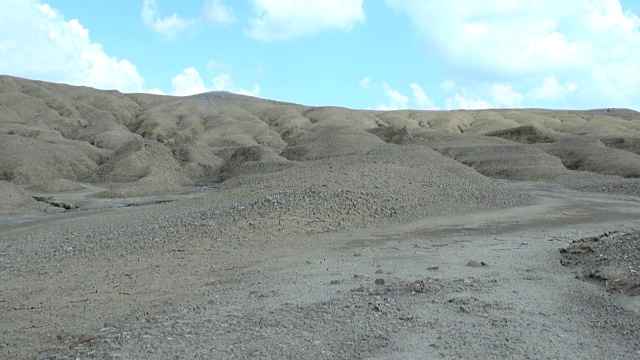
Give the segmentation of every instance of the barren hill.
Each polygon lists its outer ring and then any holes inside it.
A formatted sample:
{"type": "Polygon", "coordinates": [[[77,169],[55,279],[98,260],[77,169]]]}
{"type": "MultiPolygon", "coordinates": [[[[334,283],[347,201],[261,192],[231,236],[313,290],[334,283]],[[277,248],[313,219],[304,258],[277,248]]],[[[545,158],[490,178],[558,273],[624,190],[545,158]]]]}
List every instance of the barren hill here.
{"type": "Polygon", "coordinates": [[[429,162],[436,158],[446,167],[456,165],[433,154],[432,149],[487,176],[509,179],[557,181],[576,187],[583,178],[595,179],[610,185],[605,189],[617,191],[630,178],[640,178],[640,113],[622,109],[579,111],[555,111],[535,109],[464,111],[368,111],[329,107],[312,107],[266,100],[217,91],[183,98],[142,94],[128,94],[1,76],[0,81],[0,179],[18,184],[33,184],[63,179],[74,181],[114,184],[102,197],[122,197],[170,192],[198,180],[221,182],[239,173],[288,168],[323,159],[357,156],[397,154],[421,152],[417,157],[429,162]]]}

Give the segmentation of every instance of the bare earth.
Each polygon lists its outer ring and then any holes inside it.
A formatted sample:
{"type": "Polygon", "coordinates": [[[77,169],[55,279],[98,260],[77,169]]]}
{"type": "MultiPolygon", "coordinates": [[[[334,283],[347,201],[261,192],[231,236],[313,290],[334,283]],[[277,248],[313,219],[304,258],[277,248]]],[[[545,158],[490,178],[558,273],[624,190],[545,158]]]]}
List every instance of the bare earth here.
{"type": "Polygon", "coordinates": [[[127,94],[32,81],[0,76],[0,358],[15,359],[205,359],[216,358],[333,359],[337,358],[400,359],[630,359],[640,357],[640,264],[640,113],[622,109],[582,111],[516,110],[434,112],[416,111],[358,111],[331,107],[315,108],[223,93],[211,93],[183,98],[127,94]]]}

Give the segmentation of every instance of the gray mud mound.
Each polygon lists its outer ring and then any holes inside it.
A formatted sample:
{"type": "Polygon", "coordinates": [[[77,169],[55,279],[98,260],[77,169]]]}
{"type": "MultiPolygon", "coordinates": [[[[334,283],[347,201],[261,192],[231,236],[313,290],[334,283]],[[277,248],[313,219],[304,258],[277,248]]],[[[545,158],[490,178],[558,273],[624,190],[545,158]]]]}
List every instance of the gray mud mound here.
{"type": "Polygon", "coordinates": [[[57,179],[37,183],[29,189],[41,192],[65,192],[76,191],[85,189],[82,185],[67,179],[57,179]]]}
{"type": "Polygon", "coordinates": [[[219,182],[259,171],[272,172],[320,159],[375,155],[383,156],[388,144],[429,148],[448,156],[448,160],[472,168],[484,176],[514,180],[549,181],[582,190],[627,192],[627,186],[591,186],[574,182],[581,179],[604,181],[611,185],[627,178],[640,178],[640,113],[624,109],[610,109],[579,111],[558,111],[541,109],[456,111],[387,111],[357,110],[335,107],[314,107],[262,99],[222,92],[212,92],[186,97],[130,94],[0,76],[0,179],[22,185],[41,185],[59,179],[90,183],[99,182],[113,189],[101,195],[107,197],[127,197],[175,192],[194,181],[219,182]]]}
{"type": "Polygon", "coordinates": [[[555,131],[531,125],[526,125],[508,129],[493,131],[486,133],[487,136],[493,136],[525,144],[546,143],[552,143],[557,141],[562,136],[555,131]]]}
{"type": "Polygon", "coordinates": [[[101,194],[102,197],[117,198],[157,194],[165,192],[178,191],[182,186],[190,183],[189,178],[184,173],[169,149],[153,141],[133,141],[122,146],[114,155],[111,160],[102,166],[98,172],[101,181],[112,183],[125,183],[101,194]]]}
{"type": "Polygon", "coordinates": [[[23,190],[17,186],[9,182],[4,181],[0,181],[0,213],[5,213],[14,210],[27,207],[33,207],[37,206],[37,202],[23,190]]]}
{"type": "Polygon", "coordinates": [[[607,175],[611,175],[629,178],[636,178],[640,177],[640,155],[623,150],[608,147],[598,139],[586,137],[567,137],[553,144],[536,145],[537,147],[551,155],[559,158],[567,169],[581,171],[587,171],[607,175]]]}
{"type": "Polygon", "coordinates": [[[107,155],[108,151],[101,150],[79,141],[72,141],[61,138],[54,140],[50,139],[42,140],[36,133],[33,137],[25,137],[17,134],[9,135],[0,135],[0,180],[11,181],[18,184],[31,184],[57,178],[83,179],[92,175],[98,168],[98,163],[107,155]]]}
{"type": "Polygon", "coordinates": [[[640,231],[626,233],[610,232],[598,236],[588,237],[574,241],[569,247],[560,249],[561,263],[575,269],[581,278],[597,281],[605,285],[608,291],[622,293],[632,296],[640,296],[640,231]]]}

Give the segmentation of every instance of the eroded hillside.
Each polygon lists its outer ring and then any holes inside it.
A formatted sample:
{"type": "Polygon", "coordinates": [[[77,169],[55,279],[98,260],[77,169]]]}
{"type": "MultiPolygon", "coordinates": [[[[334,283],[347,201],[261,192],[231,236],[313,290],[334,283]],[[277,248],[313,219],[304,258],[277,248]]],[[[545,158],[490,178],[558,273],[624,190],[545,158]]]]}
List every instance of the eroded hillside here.
{"type": "MultiPolygon", "coordinates": [[[[398,157],[397,163],[417,161],[438,168],[437,179],[426,172],[404,180],[408,184],[421,177],[424,184],[439,182],[452,186],[456,181],[483,183],[482,175],[507,179],[558,182],[572,188],[600,191],[638,192],[637,179],[640,175],[640,113],[622,109],[579,111],[555,111],[538,109],[463,111],[385,111],[355,110],[333,107],[312,107],[266,100],[217,91],[183,98],[143,94],[125,94],[3,76],[0,80],[0,180],[43,187],[61,180],[108,184],[110,189],[99,195],[103,197],[128,197],[177,191],[197,180],[220,183],[243,174],[270,174],[303,166],[312,172],[317,166],[307,164],[328,159],[346,158],[345,172],[354,172],[362,161],[359,157],[398,157]],[[466,170],[460,164],[474,168],[479,174],[466,170]]],[[[363,183],[380,176],[371,168],[360,173],[363,183]]],[[[394,171],[409,171],[412,165],[394,171]]]]}

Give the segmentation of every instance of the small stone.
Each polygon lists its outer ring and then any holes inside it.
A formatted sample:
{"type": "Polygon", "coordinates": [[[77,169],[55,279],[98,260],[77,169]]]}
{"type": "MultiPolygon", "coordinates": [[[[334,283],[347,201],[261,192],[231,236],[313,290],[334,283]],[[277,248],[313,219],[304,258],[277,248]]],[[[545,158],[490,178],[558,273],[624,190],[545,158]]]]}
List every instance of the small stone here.
{"type": "Polygon", "coordinates": [[[425,291],[426,289],[426,285],[424,281],[420,280],[421,281],[416,281],[410,284],[409,287],[410,291],[413,293],[421,293],[425,291]]]}
{"type": "Polygon", "coordinates": [[[381,274],[385,272],[381,269],[379,269],[374,272],[377,274],[381,274]]]}
{"type": "Polygon", "coordinates": [[[341,283],[341,280],[331,280],[329,284],[332,285],[337,285],[341,283]]]}
{"type": "Polygon", "coordinates": [[[378,285],[384,285],[385,283],[385,279],[381,278],[377,278],[376,280],[375,278],[375,284],[378,285]]]}
{"type": "Polygon", "coordinates": [[[437,266],[431,266],[433,267],[428,267],[427,270],[432,271],[438,270],[440,268],[437,266]]]}
{"type": "Polygon", "coordinates": [[[467,313],[469,313],[470,312],[468,308],[462,305],[460,305],[459,308],[460,312],[467,313]]]}
{"type": "Polygon", "coordinates": [[[487,264],[483,262],[474,260],[470,260],[466,265],[466,266],[471,267],[475,267],[479,268],[480,267],[487,266],[487,264]]]}

